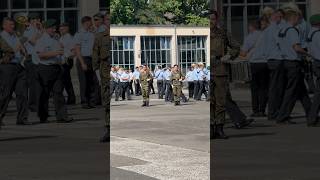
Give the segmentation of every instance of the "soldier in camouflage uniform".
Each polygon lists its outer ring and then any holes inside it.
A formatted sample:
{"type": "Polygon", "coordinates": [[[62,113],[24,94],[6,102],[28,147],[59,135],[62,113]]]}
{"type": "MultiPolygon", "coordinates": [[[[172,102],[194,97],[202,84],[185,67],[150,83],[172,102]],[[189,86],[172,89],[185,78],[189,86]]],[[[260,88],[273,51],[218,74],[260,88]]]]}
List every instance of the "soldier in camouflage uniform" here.
{"type": "Polygon", "coordinates": [[[142,107],[147,106],[148,108],[149,104],[149,87],[150,89],[149,83],[151,80],[153,78],[151,73],[150,72],[150,71],[146,65],[144,65],[142,70],[140,72],[140,79],[142,94],[143,98],[143,102],[142,107]]]}
{"type": "Polygon", "coordinates": [[[174,105],[180,105],[180,99],[182,95],[182,81],[184,80],[184,76],[182,74],[180,70],[179,72],[178,65],[174,65],[173,67],[171,79],[173,92],[174,98],[174,105]]]}
{"type": "MultiPolygon", "coordinates": [[[[97,33],[95,37],[95,41],[93,51],[93,65],[94,71],[99,71],[101,79],[101,91],[103,103],[105,110],[105,124],[106,130],[105,128],[105,133],[101,139],[100,138],[100,142],[109,142],[110,140],[110,101],[111,97],[110,92],[110,71],[111,67],[110,62],[110,57],[109,53],[110,49],[110,43],[109,18],[105,18],[105,23],[108,27],[105,32],[97,33]]],[[[107,14],[105,15],[109,17],[109,13],[105,13],[107,14]]]]}
{"type": "Polygon", "coordinates": [[[211,53],[210,62],[212,69],[211,78],[210,84],[213,89],[210,93],[211,99],[210,108],[213,113],[213,116],[210,116],[210,123],[211,131],[210,138],[213,139],[217,138],[226,139],[229,137],[224,134],[223,128],[226,119],[225,117],[226,111],[230,117],[231,121],[234,123],[236,128],[240,129],[249,125],[253,120],[247,120],[246,116],[242,113],[236,103],[232,99],[229,87],[228,76],[229,72],[225,61],[232,59],[237,57],[240,49],[240,45],[229,37],[224,29],[220,28],[217,24],[218,20],[218,14],[216,11],[212,11],[210,17],[211,23],[210,30],[211,28],[210,37],[210,49],[211,53]]]}

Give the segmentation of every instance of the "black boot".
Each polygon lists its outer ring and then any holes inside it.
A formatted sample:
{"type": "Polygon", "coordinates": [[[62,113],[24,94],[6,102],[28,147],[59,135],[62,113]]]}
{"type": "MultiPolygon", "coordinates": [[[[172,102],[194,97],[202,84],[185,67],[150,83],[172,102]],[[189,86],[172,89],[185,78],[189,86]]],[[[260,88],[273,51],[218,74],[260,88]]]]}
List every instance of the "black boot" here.
{"type": "Polygon", "coordinates": [[[222,124],[220,125],[216,125],[216,134],[215,139],[228,139],[229,137],[225,134],[223,129],[223,125],[222,124]]]}
{"type": "Polygon", "coordinates": [[[105,130],[105,131],[104,135],[100,138],[100,142],[103,143],[111,142],[110,141],[110,126],[107,126],[105,130]]]}
{"type": "Polygon", "coordinates": [[[143,101],[142,107],[145,107],[146,105],[146,101],[143,101]]]}

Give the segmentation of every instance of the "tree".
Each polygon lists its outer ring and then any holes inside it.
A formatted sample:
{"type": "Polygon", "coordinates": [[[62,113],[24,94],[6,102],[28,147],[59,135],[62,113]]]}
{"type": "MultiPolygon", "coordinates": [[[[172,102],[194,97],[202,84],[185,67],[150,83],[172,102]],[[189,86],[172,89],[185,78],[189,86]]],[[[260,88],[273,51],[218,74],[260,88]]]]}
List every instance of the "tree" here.
{"type": "Polygon", "coordinates": [[[191,25],[209,25],[209,20],[207,16],[206,17],[205,12],[209,7],[209,2],[206,0],[111,0],[111,20],[113,24],[168,24],[191,25]]]}

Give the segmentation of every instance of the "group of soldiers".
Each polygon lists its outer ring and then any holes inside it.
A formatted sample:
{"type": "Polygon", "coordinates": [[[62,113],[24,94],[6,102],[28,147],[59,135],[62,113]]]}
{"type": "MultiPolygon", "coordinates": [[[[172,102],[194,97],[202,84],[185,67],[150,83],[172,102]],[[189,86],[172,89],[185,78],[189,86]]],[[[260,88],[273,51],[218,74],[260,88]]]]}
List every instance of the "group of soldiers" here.
{"type": "Polygon", "coordinates": [[[105,106],[106,124],[106,131],[100,142],[105,142],[109,141],[110,128],[109,87],[110,76],[109,75],[110,68],[109,51],[110,38],[109,23],[109,17],[108,13],[104,14],[98,13],[92,17],[86,16],[81,18],[81,28],[73,37],[69,31],[70,28],[68,23],[57,24],[57,20],[51,19],[42,22],[39,15],[35,13],[31,13],[27,16],[22,14],[13,18],[7,17],[2,20],[2,31],[0,37],[0,47],[1,51],[0,64],[0,118],[1,126],[4,125],[3,121],[10,101],[14,92],[16,98],[17,110],[17,125],[31,125],[32,123],[28,121],[28,116],[29,112],[37,112],[39,119],[41,123],[47,123],[49,115],[48,111],[49,99],[52,96],[55,109],[57,122],[60,123],[68,123],[73,120],[67,113],[67,104],[75,104],[76,100],[70,75],[70,71],[73,66],[74,62],[76,62],[80,85],[80,93],[82,108],[89,109],[102,104],[105,106]],[[67,101],[64,96],[64,90],[68,96],[67,101]],[[16,26],[20,28],[16,30],[16,26]]]}
{"type": "Polygon", "coordinates": [[[223,127],[225,123],[225,111],[229,114],[230,118],[235,124],[237,128],[242,128],[248,126],[254,119],[247,119],[236,104],[231,97],[227,79],[228,75],[227,67],[227,62],[236,58],[246,59],[250,62],[251,73],[252,117],[267,117],[269,121],[274,121],[278,124],[296,124],[292,119],[291,114],[295,105],[297,100],[301,100],[307,119],[307,125],[313,127],[318,125],[318,114],[320,106],[319,72],[320,26],[320,15],[318,14],[311,16],[308,22],[303,19],[302,13],[295,4],[289,3],[277,10],[267,7],[263,10],[262,15],[257,22],[255,21],[249,24],[249,34],[245,39],[242,47],[229,36],[223,29],[218,26],[218,14],[215,10],[211,15],[211,47],[213,70],[213,77],[212,86],[214,90],[211,95],[214,99],[211,104],[211,109],[214,114],[211,120],[211,139],[227,139],[228,137],[224,132],[223,127]],[[313,101],[309,96],[307,85],[314,93],[313,101]],[[314,75],[317,78],[315,83],[313,79],[314,75]]]}
{"type": "Polygon", "coordinates": [[[149,106],[149,96],[151,93],[155,95],[154,80],[157,87],[157,91],[158,99],[164,99],[165,102],[172,102],[176,105],[179,105],[181,100],[187,103],[190,98],[194,98],[196,100],[201,101],[203,93],[207,101],[209,101],[209,95],[208,97],[210,74],[210,68],[206,68],[202,62],[198,64],[192,64],[187,73],[185,77],[178,65],[174,65],[173,67],[166,67],[164,68],[160,65],[155,68],[152,72],[147,65],[143,65],[136,67],[134,71],[124,68],[117,66],[113,66],[110,73],[111,79],[111,92],[110,90],[111,96],[115,93],[115,101],[122,101],[126,99],[131,101],[131,95],[136,94],[134,95],[138,96],[142,95],[143,101],[142,106],[149,106]],[[185,96],[183,92],[183,87],[185,81],[188,87],[189,99],[185,96]]]}

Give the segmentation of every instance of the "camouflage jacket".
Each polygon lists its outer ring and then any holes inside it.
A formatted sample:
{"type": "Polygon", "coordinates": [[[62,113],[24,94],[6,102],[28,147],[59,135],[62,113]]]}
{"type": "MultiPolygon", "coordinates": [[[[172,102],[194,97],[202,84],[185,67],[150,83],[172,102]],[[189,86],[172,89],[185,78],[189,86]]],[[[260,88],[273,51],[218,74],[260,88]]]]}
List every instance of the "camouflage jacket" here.
{"type": "Polygon", "coordinates": [[[95,39],[93,50],[92,61],[93,65],[93,69],[96,70],[100,68],[101,62],[102,61],[104,61],[104,64],[106,64],[110,66],[110,44],[111,44],[109,31],[104,31],[106,32],[103,32],[96,34],[95,39]]]}
{"type": "Polygon", "coordinates": [[[240,51],[240,44],[231,38],[224,29],[217,27],[211,29],[210,36],[210,63],[213,69],[212,68],[213,71],[212,75],[219,76],[227,76],[228,72],[227,65],[223,63],[221,63],[220,58],[228,54],[232,57],[230,58],[233,59],[238,56],[238,55],[240,51]]]}
{"type": "Polygon", "coordinates": [[[10,62],[14,55],[14,51],[1,36],[0,39],[0,64],[6,64],[10,63],[10,62]]]}

